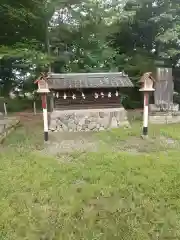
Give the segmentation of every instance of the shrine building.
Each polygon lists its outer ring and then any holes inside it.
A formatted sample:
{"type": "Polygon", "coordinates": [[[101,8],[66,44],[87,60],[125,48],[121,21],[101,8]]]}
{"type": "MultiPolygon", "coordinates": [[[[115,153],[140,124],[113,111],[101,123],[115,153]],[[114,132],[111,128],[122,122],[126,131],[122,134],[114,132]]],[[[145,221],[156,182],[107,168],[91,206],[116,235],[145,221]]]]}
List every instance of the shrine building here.
{"type": "Polygon", "coordinates": [[[51,100],[51,113],[49,125],[49,130],[54,131],[98,131],[123,126],[128,124],[127,115],[125,110],[121,103],[122,96],[128,89],[133,87],[132,82],[126,74],[119,72],[108,72],[106,73],[75,73],[61,74],[49,73],[45,81],[48,89],[51,100]]]}

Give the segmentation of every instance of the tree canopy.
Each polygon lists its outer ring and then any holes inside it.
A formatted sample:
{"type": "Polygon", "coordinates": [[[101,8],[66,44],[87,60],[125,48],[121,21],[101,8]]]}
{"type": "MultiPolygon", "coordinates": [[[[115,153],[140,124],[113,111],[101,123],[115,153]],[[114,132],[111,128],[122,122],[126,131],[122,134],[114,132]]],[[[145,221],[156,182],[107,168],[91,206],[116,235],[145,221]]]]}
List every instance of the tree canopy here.
{"type": "Polygon", "coordinates": [[[154,67],[155,61],[162,59],[170,66],[178,66],[180,55],[180,4],[178,0],[116,0],[112,1],[90,0],[83,1],[77,0],[31,0],[27,1],[19,0],[2,0],[0,4],[0,85],[3,94],[7,94],[18,85],[23,89],[33,87],[32,80],[40,71],[50,69],[55,72],[86,72],[123,70],[128,73],[136,85],[140,75],[146,71],[151,71],[154,67]]]}

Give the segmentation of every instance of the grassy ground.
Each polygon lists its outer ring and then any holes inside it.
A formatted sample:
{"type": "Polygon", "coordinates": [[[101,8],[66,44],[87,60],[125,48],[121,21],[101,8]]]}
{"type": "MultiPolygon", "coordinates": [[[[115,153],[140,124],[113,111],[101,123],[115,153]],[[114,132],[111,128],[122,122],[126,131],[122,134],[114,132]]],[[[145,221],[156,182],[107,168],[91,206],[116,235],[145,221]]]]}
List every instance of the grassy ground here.
{"type": "Polygon", "coordinates": [[[180,239],[180,163],[179,155],[180,125],[156,126],[150,128],[150,139],[151,147],[140,153],[132,154],[127,151],[135,142],[139,144],[147,141],[140,138],[140,123],[134,123],[131,129],[121,130],[121,129],[95,134],[94,139],[104,144],[99,152],[67,153],[57,157],[41,154],[43,134],[39,134],[42,130],[39,121],[26,121],[25,125],[9,137],[0,150],[0,240],[7,240],[68,240],[72,239],[79,240],[106,240],[120,239],[129,240],[153,240],[180,239]],[[164,146],[152,151],[152,147],[161,139],[171,141],[173,146],[175,142],[177,147],[164,146]],[[114,151],[114,148],[124,145],[124,151],[114,151]]]}

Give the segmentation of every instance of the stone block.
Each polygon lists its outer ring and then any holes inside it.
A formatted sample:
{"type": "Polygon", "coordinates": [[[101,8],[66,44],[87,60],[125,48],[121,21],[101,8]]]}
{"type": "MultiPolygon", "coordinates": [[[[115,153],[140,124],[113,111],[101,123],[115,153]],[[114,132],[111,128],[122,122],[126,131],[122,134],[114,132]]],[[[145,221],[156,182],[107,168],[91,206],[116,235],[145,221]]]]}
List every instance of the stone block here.
{"type": "Polygon", "coordinates": [[[77,126],[77,131],[82,131],[82,126],[77,125],[79,126],[77,126]]]}
{"type": "Polygon", "coordinates": [[[104,131],[106,129],[104,127],[100,127],[99,130],[100,131],[104,131]]]}
{"type": "Polygon", "coordinates": [[[63,114],[65,115],[60,118],[63,118],[64,121],[66,121],[71,117],[67,114],[63,114]]]}
{"type": "Polygon", "coordinates": [[[92,122],[88,124],[88,129],[91,130],[95,129],[97,124],[94,122],[92,122]]]}
{"type": "Polygon", "coordinates": [[[170,110],[176,112],[180,111],[179,110],[179,104],[173,104],[170,106],[170,110]]]}
{"type": "Polygon", "coordinates": [[[118,123],[116,117],[112,117],[111,123],[110,127],[113,128],[117,128],[118,127],[118,123]]]}
{"type": "Polygon", "coordinates": [[[127,119],[127,113],[124,108],[117,108],[113,109],[109,108],[111,109],[91,109],[90,111],[87,109],[73,111],[75,110],[59,111],[54,111],[51,115],[51,119],[50,130],[54,131],[58,129],[58,131],[101,131],[107,129],[113,128],[117,128],[119,126],[124,125],[128,122],[127,119]]]}
{"type": "Polygon", "coordinates": [[[83,125],[82,126],[82,130],[85,130],[87,127],[87,125],[85,124],[83,125]]]}
{"type": "Polygon", "coordinates": [[[98,119],[97,118],[99,117],[99,113],[97,112],[90,112],[89,115],[90,117],[98,119]]]}
{"type": "Polygon", "coordinates": [[[71,123],[68,123],[68,129],[71,129],[76,131],[77,127],[77,125],[73,123],[69,122],[71,123]]]}
{"type": "Polygon", "coordinates": [[[51,120],[49,128],[50,131],[55,131],[57,128],[57,122],[54,118],[54,120],[51,120]]]}
{"type": "Polygon", "coordinates": [[[81,126],[83,126],[85,123],[85,119],[83,118],[79,120],[78,124],[81,126]]]}
{"type": "Polygon", "coordinates": [[[108,128],[110,124],[110,120],[111,122],[110,118],[101,118],[101,120],[100,118],[98,122],[102,127],[107,128],[108,128]]]}
{"type": "Polygon", "coordinates": [[[61,126],[58,130],[58,132],[64,132],[63,128],[61,126]]]}
{"type": "Polygon", "coordinates": [[[100,118],[104,118],[106,116],[105,112],[99,112],[99,116],[100,118]]]}
{"type": "Polygon", "coordinates": [[[60,115],[59,111],[53,111],[51,114],[51,120],[56,119],[60,117],[60,115]]]}
{"type": "Polygon", "coordinates": [[[126,111],[121,109],[121,111],[119,111],[117,119],[120,121],[123,121],[126,117],[127,119],[127,112],[126,111]]]}
{"type": "Polygon", "coordinates": [[[75,114],[73,113],[68,115],[69,117],[69,119],[74,119],[75,118],[75,114]]]}
{"type": "Polygon", "coordinates": [[[68,126],[64,124],[62,124],[62,127],[63,131],[68,131],[68,126]]]}
{"type": "Polygon", "coordinates": [[[78,119],[74,119],[74,122],[77,126],[79,123],[78,119]]]}
{"type": "Polygon", "coordinates": [[[71,124],[75,124],[75,123],[74,119],[69,119],[67,123],[69,123],[67,125],[71,124]]]}
{"type": "Polygon", "coordinates": [[[155,104],[149,104],[149,110],[153,112],[160,111],[160,107],[155,104]]]}
{"type": "Polygon", "coordinates": [[[85,124],[87,125],[91,123],[90,119],[85,119],[85,124]]]}

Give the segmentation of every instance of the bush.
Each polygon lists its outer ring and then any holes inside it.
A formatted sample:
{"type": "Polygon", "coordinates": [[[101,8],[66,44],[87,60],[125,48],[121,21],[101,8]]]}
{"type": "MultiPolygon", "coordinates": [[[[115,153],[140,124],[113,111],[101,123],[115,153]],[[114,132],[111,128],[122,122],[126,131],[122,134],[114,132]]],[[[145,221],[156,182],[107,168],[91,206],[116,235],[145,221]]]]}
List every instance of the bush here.
{"type": "MultiPolygon", "coordinates": [[[[2,98],[4,99],[0,99],[0,112],[4,112],[4,102],[6,103],[7,111],[8,112],[20,112],[28,110],[30,110],[32,113],[33,109],[33,100],[30,100],[26,98],[17,98],[13,99],[7,98],[2,98]]],[[[37,109],[40,109],[41,105],[41,103],[39,99],[38,101],[37,99],[36,104],[37,109]]]]}
{"type": "Polygon", "coordinates": [[[180,94],[175,94],[173,97],[173,102],[180,105],[180,94]]]}
{"type": "Polygon", "coordinates": [[[134,101],[130,99],[132,98],[128,97],[126,98],[122,101],[122,103],[125,109],[138,109],[143,107],[142,102],[138,101],[134,101]]]}

